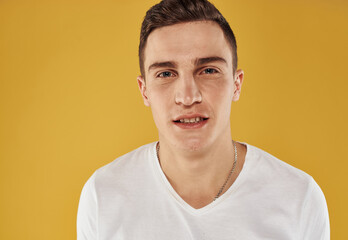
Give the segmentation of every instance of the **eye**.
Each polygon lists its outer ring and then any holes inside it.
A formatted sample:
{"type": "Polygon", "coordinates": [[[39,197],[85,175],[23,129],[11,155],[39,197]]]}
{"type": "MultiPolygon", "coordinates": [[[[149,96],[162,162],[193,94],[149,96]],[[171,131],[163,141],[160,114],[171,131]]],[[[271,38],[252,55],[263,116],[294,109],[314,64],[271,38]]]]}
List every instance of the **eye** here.
{"type": "Polygon", "coordinates": [[[156,76],[158,77],[163,78],[173,77],[173,73],[168,71],[165,71],[160,73],[156,76]]]}
{"type": "Polygon", "coordinates": [[[215,69],[211,68],[207,68],[203,70],[203,73],[206,74],[213,74],[219,72],[215,69]]]}

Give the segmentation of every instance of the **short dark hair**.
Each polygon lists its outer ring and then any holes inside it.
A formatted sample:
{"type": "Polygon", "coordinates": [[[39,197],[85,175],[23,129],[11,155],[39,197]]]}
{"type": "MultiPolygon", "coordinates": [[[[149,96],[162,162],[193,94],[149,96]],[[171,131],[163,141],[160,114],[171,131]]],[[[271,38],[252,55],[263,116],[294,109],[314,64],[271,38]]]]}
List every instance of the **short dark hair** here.
{"type": "Polygon", "coordinates": [[[237,68],[237,48],[235,36],[229,24],[215,6],[207,0],[162,0],[161,2],[153,6],[148,10],[142,23],[140,36],[139,53],[139,62],[141,74],[145,77],[144,64],[144,52],[148,36],[154,30],[161,27],[168,26],[180,23],[196,21],[214,21],[220,26],[232,50],[233,73],[237,68]]]}

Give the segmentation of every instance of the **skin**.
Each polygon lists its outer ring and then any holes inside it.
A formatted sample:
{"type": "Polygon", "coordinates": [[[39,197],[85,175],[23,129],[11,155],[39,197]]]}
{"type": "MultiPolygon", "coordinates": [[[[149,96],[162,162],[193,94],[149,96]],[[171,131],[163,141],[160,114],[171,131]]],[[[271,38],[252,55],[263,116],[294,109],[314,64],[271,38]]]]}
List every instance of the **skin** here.
{"type": "MultiPolygon", "coordinates": [[[[231,48],[218,24],[210,21],[197,21],[195,22],[182,23],[156,29],[149,35],[145,49],[145,77],[140,75],[137,79],[140,91],[145,105],[151,107],[154,120],[158,129],[160,146],[160,163],[163,171],[176,192],[190,205],[194,208],[201,208],[212,202],[217,193],[225,181],[233,163],[234,151],[232,143],[230,121],[232,101],[238,101],[240,95],[244,74],[242,70],[237,70],[234,74],[232,66],[232,55],[231,48]],[[174,121],[181,117],[203,116],[208,119],[202,126],[187,129],[177,126],[174,121]]],[[[238,163],[234,173],[225,188],[224,192],[230,187],[237,177],[243,166],[246,152],[245,146],[237,143],[238,163]]]]}

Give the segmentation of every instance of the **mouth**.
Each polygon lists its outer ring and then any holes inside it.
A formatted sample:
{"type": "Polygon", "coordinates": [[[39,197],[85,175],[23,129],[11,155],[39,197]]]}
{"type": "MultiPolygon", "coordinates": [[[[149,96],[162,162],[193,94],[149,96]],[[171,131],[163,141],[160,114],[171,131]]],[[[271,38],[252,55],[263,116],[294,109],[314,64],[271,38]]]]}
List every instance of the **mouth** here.
{"type": "Polygon", "coordinates": [[[172,122],[176,125],[176,126],[182,129],[198,129],[204,127],[207,123],[209,118],[208,118],[201,116],[182,116],[172,122]]]}
{"type": "Polygon", "coordinates": [[[177,120],[173,121],[176,123],[194,124],[197,123],[208,120],[208,118],[198,117],[195,117],[191,118],[181,118],[177,120]]]}

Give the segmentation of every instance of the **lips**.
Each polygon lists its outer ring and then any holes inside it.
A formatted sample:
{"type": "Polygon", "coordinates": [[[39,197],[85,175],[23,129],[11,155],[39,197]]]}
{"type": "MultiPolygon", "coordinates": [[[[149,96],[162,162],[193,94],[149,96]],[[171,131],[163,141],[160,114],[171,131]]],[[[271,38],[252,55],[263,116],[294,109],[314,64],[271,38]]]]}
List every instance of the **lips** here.
{"type": "Polygon", "coordinates": [[[204,126],[207,122],[209,118],[205,116],[198,114],[194,114],[196,115],[183,115],[178,117],[173,121],[175,125],[181,128],[186,129],[199,128],[204,126]]]}
{"type": "Polygon", "coordinates": [[[208,118],[208,117],[202,114],[191,114],[187,115],[181,115],[177,117],[173,120],[174,122],[189,123],[196,123],[205,120],[209,119],[208,118]]]}
{"type": "Polygon", "coordinates": [[[188,123],[197,123],[207,119],[207,118],[198,117],[195,117],[191,118],[181,118],[178,120],[177,120],[173,122],[188,123]]]}

